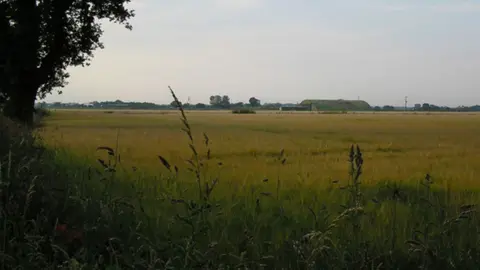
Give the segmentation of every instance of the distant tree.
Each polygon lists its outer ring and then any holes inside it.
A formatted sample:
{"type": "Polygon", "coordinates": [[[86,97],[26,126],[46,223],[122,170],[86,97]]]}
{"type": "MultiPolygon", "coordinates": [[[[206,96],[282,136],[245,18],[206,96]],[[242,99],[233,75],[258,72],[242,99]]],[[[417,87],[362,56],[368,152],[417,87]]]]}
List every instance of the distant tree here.
{"type": "Polygon", "coordinates": [[[253,107],[259,107],[261,104],[260,100],[254,97],[251,97],[249,100],[250,105],[253,107]]]}
{"type": "Polygon", "coordinates": [[[197,103],[195,106],[195,108],[200,109],[205,109],[207,107],[206,104],[201,103],[197,103]]]}
{"type": "Polygon", "coordinates": [[[122,24],[131,29],[128,20],[133,17],[133,12],[125,6],[130,0],[39,0],[0,0],[0,65],[4,66],[0,68],[0,102],[4,103],[4,115],[28,124],[32,123],[34,107],[37,97],[42,99],[54,89],[63,87],[67,82],[69,75],[66,69],[71,66],[81,66],[88,65],[93,56],[94,50],[104,48],[100,40],[103,33],[101,20],[106,19],[116,23],[122,24]]]}
{"type": "Polygon", "coordinates": [[[230,106],[230,99],[228,95],[224,95],[221,100],[221,106],[224,108],[229,108],[230,106]]]}
{"type": "Polygon", "coordinates": [[[178,108],[180,104],[181,105],[182,105],[181,101],[180,103],[176,103],[178,102],[174,100],[174,102],[173,100],[170,104],[171,107],[178,108]]]}
{"type": "Polygon", "coordinates": [[[379,106],[376,106],[372,109],[375,111],[380,111],[383,109],[379,106]]]}
{"type": "Polygon", "coordinates": [[[425,111],[430,111],[430,104],[426,103],[423,103],[422,106],[422,110],[425,111]]]}
{"type": "Polygon", "coordinates": [[[420,104],[415,104],[414,107],[415,112],[416,111],[420,111],[422,109],[422,105],[420,104]]]}
{"type": "Polygon", "coordinates": [[[43,101],[42,102],[38,102],[36,105],[37,108],[46,108],[47,107],[47,103],[43,101]]]}
{"type": "Polygon", "coordinates": [[[480,111],[480,105],[474,105],[476,106],[471,106],[470,109],[472,111],[480,111]]]}
{"type": "Polygon", "coordinates": [[[386,111],[393,111],[395,108],[394,107],[389,105],[385,105],[384,107],[383,105],[383,110],[386,111]]]}
{"type": "Polygon", "coordinates": [[[221,107],[222,103],[222,97],[219,95],[214,95],[216,96],[211,96],[210,99],[210,105],[214,107],[221,107]]]}
{"type": "Polygon", "coordinates": [[[244,103],[242,102],[239,102],[232,104],[232,107],[236,108],[240,108],[244,107],[244,103]]]}
{"type": "Polygon", "coordinates": [[[266,103],[262,105],[261,104],[261,108],[267,110],[277,110],[283,105],[280,103],[266,103]]]}

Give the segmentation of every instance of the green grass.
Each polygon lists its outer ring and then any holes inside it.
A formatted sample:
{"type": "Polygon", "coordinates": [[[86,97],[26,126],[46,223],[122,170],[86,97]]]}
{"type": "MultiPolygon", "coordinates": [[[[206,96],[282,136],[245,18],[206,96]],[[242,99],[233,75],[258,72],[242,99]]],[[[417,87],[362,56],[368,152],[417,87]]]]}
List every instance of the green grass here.
{"type": "MultiPolygon", "coordinates": [[[[480,261],[478,228],[480,224],[474,204],[479,203],[477,154],[479,143],[480,115],[442,114],[340,114],[336,115],[259,113],[254,115],[233,115],[228,112],[186,112],[183,116],[175,112],[159,114],[147,112],[57,111],[47,118],[41,134],[46,145],[55,152],[37,161],[39,169],[32,168],[31,173],[42,178],[55,179],[65,185],[60,222],[81,229],[83,239],[79,248],[71,247],[73,243],[60,239],[53,243],[71,252],[57,252],[56,260],[80,264],[89,269],[96,265],[100,267],[151,269],[410,269],[421,267],[425,269],[476,269],[480,261]],[[360,145],[361,151],[349,148],[356,143],[360,145]]],[[[54,261],[43,252],[36,251],[37,256],[54,266],[54,261]]],[[[14,167],[22,168],[25,164],[19,160],[14,167]]]]}

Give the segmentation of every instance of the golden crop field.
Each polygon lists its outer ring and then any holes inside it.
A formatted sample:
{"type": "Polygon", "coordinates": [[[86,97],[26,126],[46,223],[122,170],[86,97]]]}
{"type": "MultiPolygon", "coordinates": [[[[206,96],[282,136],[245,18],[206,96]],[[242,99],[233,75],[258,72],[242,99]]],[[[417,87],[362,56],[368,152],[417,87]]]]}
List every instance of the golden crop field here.
{"type": "Polygon", "coordinates": [[[307,265],[316,265],[323,269],[413,269],[420,265],[430,265],[422,269],[440,269],[453,261],[462,269],[477,269],[477,260],[466,253],[480,243],[480,222],[475,207],[480,201],[478,177],[480,173],[480,114],[452,113],[352,113],[344,114],[259,112],[255,114],[235,114],[225,111],[186,111],[201,166],[191,166],[192,152],[179,111],[143,111],[57,110],[45,119],[41,134],[47,146],[58,151],[51,151],[66,184],[73,200],[83,198],[72,209],[84,208],[95,229],[100,223],[113,224],[105,228],[106,233],[126,231],[128,239],[142,239],[168,252],[164,258],[173,258],[179,269],[198,269],[197,262],[208,261],[252,269],[318,269],[307,265]],[[106,151],[96,151],[99,146],[115,148],[113,156],[121,160],[120,167],[102,169],[97,159],[108,160],[106,151]],[[362,151],[363,166],[349,170],[351,165],[361,161],[357,155],[349,162],[349,148],[357,143],[362,151]],[[165,167],[165,159],[173,167],[178,165],[178,173],[165,167]],[[209,147],[204,146],[204,132],[210,140],[209,147]],[[211,151],[211,159],[207,158],[208,147],[211,151]],[[354,175],[363,171],[359,179],[354,175]]]}
{"type": "MultiPolygon", "coordinates": [[[[204,156],[206,152],[203,133],[211,140],[211,151],[213,160],[224,165],[209,168],[223,179],[239,182],[258,182],[265,178],[276,178],[280,176],[286,185],[299,181],[321,187],[335,180],[348,178],[348,151],[351,144],[358,144],[362,149],[365,162],[362,183],[366,185],[382,181],[415,182],[421,180],[427,172],[433,176],[438,185],[453,188],[470,189],[480,187],[480,114],[468,114],[452,113],[440,114],[366,113],[328,114],[263,112],[251,115],[235,115],[228,112],[206,112],[190,111],[187,116],[193,131],[197,149],[204,156]],[[283,166],[277,157],[283,148],[288,161],[283,166]]],[[[96,147],[101,146],[117,147],[123,164],[140,168],[145,172],[155,174],[164,170],[157,156],[161,155],[173,165],[183,168],[187,166],[185,162],[191,155],[187,137],[182,130],[179,111],[117,111],[59,110],[47,119],[42,134],[47,143],[52,146],[60,146],[73,151],[76,155],[94,156],[96,147]]]]}

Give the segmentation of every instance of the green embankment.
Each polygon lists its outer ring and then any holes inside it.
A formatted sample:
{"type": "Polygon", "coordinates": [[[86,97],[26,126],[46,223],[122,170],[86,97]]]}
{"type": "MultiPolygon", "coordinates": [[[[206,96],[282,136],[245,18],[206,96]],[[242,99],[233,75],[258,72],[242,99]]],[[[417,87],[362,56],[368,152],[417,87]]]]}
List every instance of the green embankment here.
{"type": "Polygon", "coordinates": [[[333,110],[356,111],[361,111],[370,110],[371,106],[365,101],[361,100],[326,100],[306,99],[299,104],[304,105],[309,105],[307,106],[313,105],[313,110],[326,110],[324,111],[333,110]]]}

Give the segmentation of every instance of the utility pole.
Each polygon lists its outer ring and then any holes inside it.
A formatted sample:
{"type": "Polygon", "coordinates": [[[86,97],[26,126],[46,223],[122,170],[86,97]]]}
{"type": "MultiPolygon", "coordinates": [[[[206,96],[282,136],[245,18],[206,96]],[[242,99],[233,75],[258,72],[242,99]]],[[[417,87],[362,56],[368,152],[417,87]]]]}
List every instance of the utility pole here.
{"type": "Polygon", "coordinates": [[[407,111],[408,97],[409,96],[405,96],[405,111],[407,111]]]}

